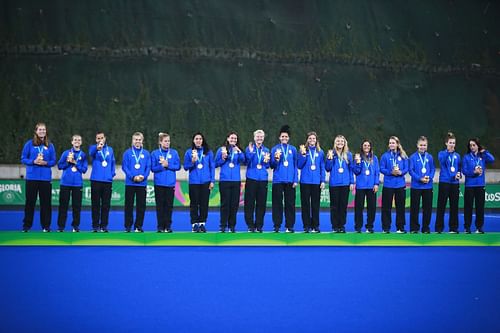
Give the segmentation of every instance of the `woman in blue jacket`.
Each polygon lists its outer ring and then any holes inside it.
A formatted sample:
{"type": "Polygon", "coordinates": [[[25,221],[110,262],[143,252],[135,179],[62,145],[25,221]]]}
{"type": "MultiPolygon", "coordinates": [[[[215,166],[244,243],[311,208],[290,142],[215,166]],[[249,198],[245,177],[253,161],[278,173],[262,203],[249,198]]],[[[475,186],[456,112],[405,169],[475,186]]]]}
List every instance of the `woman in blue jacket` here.
{"type": "Polygon", "coordinates": [[[184,156],[184,169],[189,172],[189,186],[190,208],[190,215],[192,228],[192,232],[206,232],[206,224],[208,213],[210,191],[213,189],[215,180],[215,166],[213,153],[210,149],[202,133],[198,132],[193,135],[191,149],[187,150],[184,156]]]}
{"type": "Polygon", "coordinates": [[[224,233],[227,227],[231,233],[236,232],[236,218],[240,200],[240,192],[241,184],[240,167],[245,161],[245,155],[238,145],[238,134],[232,130],[227,136],[224,145],[217,150],[215,161],[215,167],[220,167],[220,178],[219,182],[220,202],[220,220],[219,231],[224,233]]]}
{"type": "Polygon", "coordinates": [[[26,165],[26,197],[23,225],[23,232],[28,232],[32,227],[36,201],[38,196],[40,199],[40,219],[43,232],[50,232],[51,218],[51,192],[52,188],[51,181],[52,180],[51,167],[56,164],[56,155],[54,146],[49,140],[45,123],[38,123],[35,127],[34,138],[26,142],[23,148],[21,156],[21,163],[26,165]]]}
{"type": "Polygon", "coordinates": [[[245,219],[249,232],[263,232],[264,218],[266,209],[268,178],[268,174],[267,170],[270,166],[270,150],[263,145],[266,133],[262,130],[256,130],[254,133],[254,142],[250,142],[245,152],[245,157],[247,165],[246,176],[244,200],[244,209],[245,219]]]}
{"type": "Polygon", "coordinates": [[[105,133],[99,130],[96,134],[96,144],[89,147],[89,154],[92,160],[92,169],[90,178],[91,186],[92,225],[93,232],[108,232],[109,215],[112,192],[112,182],[115,175],[115,160],[113,148],[107,144],[105,133]]]}
{"type": "Polygon", "coordinates": [[[176,171],[180,170],[180,158],[177,151],[171,147],[170,135],[166,133],[159,133],[158,144],[159,142],[159,148],[151,153],[151,169],[154,174],[154,184],[157,220],[157,232],[161,232],[172,233],[172,218],[173,204],[176,181],[176,171]]]}
{"type": "Polygon", "coordinates": [[[296,188],[298,181],[297,156],[297,151],[295,147],[289,144],[290,134],[290,129],[287,124],[280,129],[279,139],[280,143],[274,146],[271,151],[271,158],[270,165],[273,170],[272,191],[272,216],[274,227],[274,232],[279,233],[283,220],[283,209],[285,216],[285,232],[290,233],[294,233],[295,217],[296,188]]]}
{"type": "Polygon", "coordinates": [[[348,147],[348,143],[346,139],[343,135],[337,135],[333,142],[333,149],[328,151],[325,167],[326,171],[330,173],[329,187],[330,197],[330,217],[333,233],[346,233],[345,227],[347,219],[347,210],[349,191],[354,190],[354,178],[352,168],[352,155],[348,147]]]}
{"type": "Polygon", "coordinates": [[[143,148],[144,135],[140,132],[135,132],[132,136],[132,147],[126,150],[123,155],[122,164],[122,169],[125,174],[125,192],[124,223],[125,231],[130,233],[133,223],[135,232],[143,232],[143,225],[146,206],[146,199],[147,179],[151,170],[151,158],[149,152],[143,148]],[[133,218],[134,198],[136,202],[136,215],[135,224],[133,218]]]}
{"type": "Polygon", "coordinates": [[[420,229],[420,225],[418,219],[420,205],[420,201],[422,198],[422,233],[429,234],[430,232],[430,222],[432,214],[433,188],[433,179],[435,172],[435,167],[432,155],[427,152],[428,145],[428,141],[425,136],[421,136],[417,141],[417,151],[409,157],[409,172],[411,176],[410,203],[410,233],[418,233],[420,229]]]}
{"type": "Polygon", "coordinates": [[[492,154],[485,149],[480,143],[478,138],[473,138],[468,140],[467,152],[464,156],[463,161],[463,173],[465,176],[464,212],[465,233],[471,233],[472,215],[473,206],[475,203],[476,218],[475,223],[476,229],[476,233],[484,233],[483,227],[484,223],[485,189],[485,173],[487,164],[495,162],[492,154]]]}
{"type": "Polygon", "coordinates": [[[301,169],[300,180],[301,206],[301,212],[304,231],[306,233],[312,232],[315,233],[320,233],[320,227],[319,214],[321,190],[325,187],[325,170],[324,153],[320,146],[316,132],[308,132],[306,139],[306,143],[300,146],[297,163],[299,171],[301,169]]]}
{"type": "Polygon", "coordinates": [[[401,144],[399,138],[395,136],[390,136],[388,146],[389,150],[382,155],[380,163],[380,170],[384,177],[384,182],[382,192],[382,223],[383,233],[390,233],[391,224],[392,224],[391,218],[392,204],[394,199],[396,207],[396,223],[397,233],[406,233],[405,226],[405,205],[406,195],[405,191],[406,187],[405,176],[409,169],[408,157],[401,144]]]}
{"type": "Polygon", "coordinates": [[[458,233],[458,217],[459,187],[459,181],[461,177],[461,156],[455,151],[456,139],[453,133],[448,132],[447,137],[445,142],[446,148],[438,153],[438,159],[440,163],[439,185],[436,216],[435,227],[435,231],[438,233],[442,233],[444,229],[444,215],[447,201],[449,200],[449,233],[455,234],[458,233]]]}
{"type": "Polygon", "coordinates": [[[353,166],[353,172],[356,176],[355,193],[355,231],[360,234],[363,223],[363,212],[366,198],[367,213],[366,232],[369,233],[374,233],[374,223],[376,212],[376,198],[379,186],[380,171],[378,158],[374,155],[372,145],[369,140],[363,140],[360,148],[360,152],[355,155],[353,166]]]}
{"type": "Polygon", "coordinates": [[[60,192],[58,216],[58,232],[63,232],[66,224],[67,217],[67,213],[70,197],[72,202],[72,227],[73,232],[79,232],[82,201],[82,189],[83,185],[82,174],[86,173],[88,167],[87,156],[81,149],[82,139],[80,135],[76,134],[72,136],[72,148],[63,152],[58,163],[58,169],[63,171],[60,183],[60,192]]]}

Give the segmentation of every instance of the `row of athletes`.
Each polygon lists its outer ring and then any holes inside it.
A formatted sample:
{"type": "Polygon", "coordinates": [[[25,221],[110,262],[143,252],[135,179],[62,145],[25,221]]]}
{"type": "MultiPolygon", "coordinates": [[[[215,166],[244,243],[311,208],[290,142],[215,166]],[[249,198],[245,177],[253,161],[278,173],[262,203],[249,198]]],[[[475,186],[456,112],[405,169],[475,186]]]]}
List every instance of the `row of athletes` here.
{"type": "MultiPolygon", "coordinates": [[[[325,186],[325,174],[329,171],[330,216],[333,233],[345,233],[348,194],[355,189],[355,232],[362,232],[365,201],[367,210],[366,232],[373,233],[380,174],[385,175],[382,193],[382,231],[389,234],[392,225],[391,214],[393,200],[396,208],[396,233],[406,233],[405,224],[406,173],[411,175],[410,233],[430,233],[435,165],[433,158],[427,151],[428,141],[423,135],[417,141],[417,151],[409,157],[397,137],[391,136],[388,141],[388,150],[378,159],[369,140],[363,140],[358,153],[351,155],[345,136],[335,136],[332,149],[325,151],[321,148],[315,131],[307,133],[306,142],[297,149],[290,142],[290,128],[284,125],[279,131],[279,143],[270,149],[264,145],[265,133],[261,130],[254,131],[254,139],[244,151],[239,147],[237,132],[229,132],[224,143],[214,154],[201,132],[193,134],[191,147],[185,152],[183,166],[189,173],[190,218],[193,232],[206,232],[209,196],[215,181],[215,168],[220,166],[220,232],[235,232],[240,193],[240,165],[247,164],[244,204],[245,221],[250,232],[263,232],[268,184],[268,169],[273,169],[272,188],[272,210],[273,232],[280,232],[284,216],[286,232],[294,232],[296,187],[300,184],[301,212],[304,232],[320,233],[319,222],[320,193],[325,186]],[[422,201],[422,227],[419,223],[420,201],[422,201]]],[[[160,132],[158,140],[159,148],[150,153],[143,148],[144,134],[137,132],[132,135],[132,147],[124,152],[122,166],[125,176],[125,231],[142,232],[146,203],[147,177],[153,171],[158,232],[172,232],[172,210],[177,171],[182,167],[178,152],[171,147],[170,136],[160,132]],[[133,217],[134,198],[136,203],[135,222],[133,217]]],[[[449,233],[458,233],[459,180],[465,176],[464,232],[471,233],[473,204],[476,210],[475,228],[477,233],[483,233],[485,194],[485,167],[494,161],[493,155],[481,146],[477,138],[468,140],[467,151],[462,158],[455,150],[456,137],[448,132],[445,142],[446,148],[438,153],[440,165],[438,204],[435,225],[435,232],[443,233],[445,208],[449,200],[449,233]]],[[[36,199],[40,198],[40,218],[43,231],[50,232],[51,218],[51,167],[56,164],[55,148],[49,141],[45,124],[39,123],[35,128],[34,138],[25,143],[20,161],[26,165],[26,200],[23,231],[27,232],[32,226],[36,199]]],[[[105,133],[97,132],[96,143],[88,148],[92,167],[91,182],[92,228],[94,232],[107,232],[113,178],[115,174],[115,160],[112,147],[107,144],[105,133]]],[[[63,172],[60,184],[58,231],[64,231],[70,197],[72,201],[73,217],[72,225],[74,233],[79,231],[82,194],[82,174],[87,171],[88,163],[86,154],[81,149],[82,137],[74,134],[71,149],[64,151],[57,165],[63,172]]]]}

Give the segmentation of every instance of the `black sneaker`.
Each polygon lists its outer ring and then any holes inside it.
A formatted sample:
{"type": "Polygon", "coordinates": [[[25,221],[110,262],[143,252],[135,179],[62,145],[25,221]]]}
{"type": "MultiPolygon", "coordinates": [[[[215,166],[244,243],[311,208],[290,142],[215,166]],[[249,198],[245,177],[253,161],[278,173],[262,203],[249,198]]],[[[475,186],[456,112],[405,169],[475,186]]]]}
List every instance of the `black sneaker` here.
{"type": "Polygon", "coordinates": [[[108,233],[109,232],[108,229],[104,228],[103,228],[99,231],[103,233],[108,233]]]}
{"type": "Polygon", "coordinates": [[[361,233],[361,230],[360,229],[356,229],[355,232],[356,233],[361,233]]]}
{"type": "Polygon", "coordinates": [[[130,233],[131,231],[131,229],[130,228],[126,228],[125,231],[125,233],[130,233]]]}
{"type": "Polygon", "coordinates": [[[437,234],[442,234],[442,231],[436,231],[437,234]]]}
{"type": "Polygon", "coordinates": [[[144,232],[142,228],[135,228],[134,232],[137,233],[143,233],[144,232]]]}
{"type": "Polygon", "coordinates": [[[92,230],[93,233],[97,233],[98,231],[98,229],[96,228],[92,230]]]}
{"type": "Polygon", "coordinates": [[[286,228],[285,233],[294,233],[295,232],[293,228],[286,228]]]}
{"type": "Polygon", "coordinates": [[[278,227],[274,227],[273,230],[274,233],[280,233],[280,228],[278,227]]]}
{"type": "Polygon", "coordinates": [[[318,228],[313,228],[311,232],[314,233],[320,233],[320,229],[318,228]]]}
{"type": "Polygon", "coordinates": [[[466,233],[464,234],[471,234],[471,232],[470,228],[466,228],[464,232],[466,233]]]}
{"type": "Polygon", "coordinates": [[[248,232],[250,233],[254,233],[255,232],[255,228],[248,228],[248,232]]]}
{"type": "Polygon", "coordinates": [[[20,232],[27,233],[29,232],[29,229],[22,229],[22,231],[20,232]]]}
{"type": "Polygon", "coordinates": [[[165,231],[161,229],[159,229],[158,228],[157,233],[162,233],[165,231]]]}
{"type": "Polygon", "coordinates": [[[64,229],[58,229],[57,232],[60,233],[64,232],[64,229]]]}
{"type": "Polygon", "coordinates": [[[368,229],[367,228],[366,233],[374,233],[374,230],[372,229],[368,229]]]}
{"type": "Polygon", "coordinates": [[[304,231],[302,232],[306,233],[310,233],[310,232],[309,228],[304,228],[304,231]]]}
{"type": "Polygon", "coordinates": [[[76,233],[80,232],[80,229],[78,227],[74,227],[72,230],[72,232],[76,233]]]}
{"type": "Polygon", "coordinates": [[[421,232],[424,234],[430,234],[431,233],[430,230],[425,230],[421,232]]]}
{"type": "Polygon", "coordinates": [[[166,233],[171,233],[174,231],[172,229],[168,228],[163,231],[166,233]]]}
{"type": "Polygon", "coordinates": [[[261,233],[263,232],[262,228],[258,228],[257,227],[256,232],[261,233]]]}
{"type": "Polygon", "coordinates": [[[337,231],[340,233],[346,233],[346,232],[345,228],[341,228],[337,231]]]}
{"type": "Polygon", "coordinates": [[[478,228],[475,232],[477,234],[484,234],[484,232],[482,228],[478,228]]]}
{"type": "Polygon", "coordinates": [[[388,230],[383,230],[382,233],[385,234],[390,234],[390,231],[388,230]]]}
{"type": "Polygon", "coordinates": [[[417,234],[420,232],[416,230],[413,230],[409,232],[412,234],[417,234]]]}
{"type": "Polygon", "coordinates": [[[226,229],[224,227],[220,227],[219,229],[219,233],[225,233],[226,229]]]}
{"type": "Polygon", "coordinates": [[[229,227],[229,232],[232,233],[236,233],[236,231],[234,227],[230,228],[229,227]]]}
{"type": "Polygon", "coordinates": [[[206,233],[206,229],[205,224],[201,224],[199,227],[199,232],[202,233],[206,233]]]}
{"type": "Polygon", "coordinates": [[[198,223],[193,223],[192,226],[192,232],[194,233],[198,233],[199,231],[199,227],[198,223]]]}
{"type": "Polygon", "coordinates": [[[42,229],[42,232],[45,233],[49,233],[50,231],[50,229],[44,229],[46,228],[42,229]]]}

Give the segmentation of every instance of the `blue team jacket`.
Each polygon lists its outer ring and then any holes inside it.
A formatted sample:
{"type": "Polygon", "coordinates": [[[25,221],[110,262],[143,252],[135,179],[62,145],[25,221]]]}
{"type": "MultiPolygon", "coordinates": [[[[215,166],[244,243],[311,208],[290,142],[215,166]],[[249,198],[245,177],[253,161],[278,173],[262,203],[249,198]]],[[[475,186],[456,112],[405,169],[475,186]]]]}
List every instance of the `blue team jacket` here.
{"type": "Polygon", "coordinates": [[[231,153],[228,149],[228,155],[225,161],[222,157],[222,153],[221,148],[217,149],[215,160],[215,167],[220,167],[220,181],[232,181],[237,182],[241,181],[240,169],[240,165],[245,162],[245,154],[242,152],[235,152],[231,153]],[[232,162],[234,165],[231,169],[230,165],[232,162]]]}
{"type": "Polygon", "coordinates": [[[92,168],[90,180],[92,181],[107,182],[112,182],[114,176],[116,175],[115,170],[115,159],[113,149],[109,146],[106,143],[101,150],[97,150],[97,145],[93,145],[89,147],[89,154],[92,160],[92,168]],[[104,167],[101,163],[106,160],[107,165],[104,167]]]}
{"type": "Polygon", "coordinates": [[[270,165],[273,170],[273,178],[272,183],[298,183],[297,155],[297,151],[295,147],[289,144],[282,145],[278,144],[271,149],[271,154],[270,165]],[[282,152],[279,162],[276,161],[274,157],[277,150],[279,148],[282,152]],[[288,161],[288,166],[284,165],[285,160],[288,161]]]}
{"type": "Polygon", "coordinates": [[[327,172],[330,172],[330,178],[329,183],[330,187],[346,186],[354,183],[354,177],[352,169],[353,161],[351,152],[347,153],[348,160],[347,162],[343,159],[339,159],[338,154],[334,151],[333,159],[326,159],[325,168],[327,172]],[[341,167],[343,171],[342,173],[338,172],[341,167]]]}
{"type": "Polygon", "coordinates": [[[380,163],[380,171],[384,176],[384,187],[391,188],[401,188],[406,186],[405,178],[405,174],[408,173],[409,165],[408,159],[402,158],[399,152],[394,153],[389,150],[382,155],[380,163]],[[392,175],[393,165],[397,165],[402,173],[400,176],[396,176],[392,175]]]}
{"type": "Polygon", "coordinates": [[[126,176],[125,181],[125,186],[147,186],[147,179],[150,173],[151,169],[151,158],[150,154],[147,150],[143,149],[138,149],[134,147],[131,147],[124,152],[122,162],[122,169],[126,176]],[[142,182],[134,182],[133,178],[139,175],[145,176],[142,182]],[[139,169],[135,168],[136,163],[140,165],[139,169]]]}
{"type": "Polygon", "coordinates": [[[212,182],[213,184],[215,181],[215,166],[213,154],[211,150],[206,153],[203,150],[203,148],[197,149],[197,153],[199,157],[197,162],[193,163],[191,158],[192,150],[191,148],[188,148],[185,153],[184,158],[184,169],[189,172],[189,184],[203,184],[212,182]],[[203,167],[201,169],[197,168],[200,163],[203,167]]]}
{"type": "Polygon", "coordinates": [[[377,156],[373,155],[371,162],[365,161],[362,157],[361,163],[357,164],[354,160],[353,163],[353,172],[356,176],[356,189],[373,189],[374,185],[379,185],[380,173],[380,169],[379,162],[377,156]],[[365,175],[368,169],[369,175],[365,175]]]}
{"type": "Polygon", "coordinates": [[[88,166],[87,156],[82,150],[76,151],[72,149],[64,151],[58,163],[58,169],[63,171],[62,176],[60,181],[60,185],[66,186],[81,187],[83,186],[82,174],[86,173],[88,166]],[[67,157],[70,152],[72,152],[76,163],[74,164],[67,162],[67,157]],[[73,166],[77,169],[74,171],[73,166]]]}
{"type": "Polygon", "coordinates": [[[418,151],[410,156],[409,161],[409,172],[411,176],[411,188],[416,189],[433,189],[433,178],[435,174],[435,167],[432,155],[428,153],[420,154],[419,155],[418,151]],[[426,184],[419,180],[426,175],[429,176],[429,182],[426,184]],[[425,173],[421,172],[425,165],[425,173]]]}
{"type": "Polygon", "coordinates": [[[51,167],[56,164],[56,155],[54,146],[50,143],[48,147],[43,145],[39,146],[34,146],[32,140],[28,140],[25,144],[22,151],[21,158],[21,163],[26,165],[26,180],[49,181],[49,183],[52,179],[51,167]],[[44,166],[33,164],[39,153],[42,153],[45,161],[48,163],[44,166]]]}
{"type": "Polygon", "coordinates": [[[459,184],[459,180],[455,179],[457,172],[461,172],[461,158],[459,154],[455,152],[449,153],[446,149],[438,152],[438,159],[440,163],[440,169],[439,182],[442,183],[459,184]],[[454,169],[454,171],[451,171],[452,166],[454,169]]]}
{"type": "Polygon", "coordinates": [[[160,148],[151,152],[151,169],[154,174],[154,185],[158,186],[171,187],[175,187],[176,181],[176,171],[180,170],[181,167],[180,158],[177,151],[171,148],[166,151],[160,148]],[[167,168],[164,168],[160,162],[161,157],[169,162],[167,168]]]}
{"type": "Polygon", "coordinates": [[[483,153],[478,153],[475,155],[471,153],[464,155],[463,160],[463,166],[462,171],[465,176],[465,187],[481,187],[485,186],[485,178],[486,164],[492,163],[495,159],[491,153],[487,151],[483,153]],[[483,171],[481,176],[474,174],[474,170],[477,164],[482,167],[483,171]]]}
{"type": "Polygon", "coordinates": [[[298,159],[297,163],[298,167],[301,171],[300,178],[300,184],[313,184],[318,185],[325,182],[325,173],[324,151],[322,150],[317,151],[316,147],[308,147],[305,155],[298,153],[298,159]],[[314,170],[310,169],[314,164],[314,170]]]}
{"type": "Polygon", "coordinates": [[[268,174],[267,170],[270,166],[270,161],[265,163],[263,162],[265,154],[268,153],[270,154],[270,150],[263,145],[258,149],[254,144],[253,152],[250,152],[248,146],[245,151],[245,157],[247,165],[246,178],[258,181],[268,181],[268,174]],[[258,169],[256,165],[261,164],[261,169],[258,169]]]}

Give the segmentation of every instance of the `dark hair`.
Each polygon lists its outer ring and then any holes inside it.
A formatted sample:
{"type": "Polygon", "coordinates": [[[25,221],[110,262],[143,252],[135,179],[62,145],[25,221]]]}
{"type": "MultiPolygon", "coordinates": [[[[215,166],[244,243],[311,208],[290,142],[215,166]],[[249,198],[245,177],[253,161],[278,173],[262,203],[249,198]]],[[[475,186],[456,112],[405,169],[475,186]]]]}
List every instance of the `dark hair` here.
{"type": "Polygon", "coordinates": [[[280,129],[279,135],[283,134],[281,133],[287,133],[290,137],[291,135],[291,133],[289,125],[283,125],[280,129]]]}
{"type": "Polygon", "coordinates": [[[363,139],[360,145],[360,151],[359,149],[360,155],[363,159],[365,159],[365,155],[363,149],[363,144],[367,142],[370,144],[370,150],[368,154],[368,160],[371,161],[373,157],[373,145],[371,141],[367,139],[363,139]]]}
{"type": "Polygon", "coordinates": [[[223,147],[224,145],[227,149],[229,153],[230,144],[229,143],[227,139],[230,135],[234,135],[233,134],[237,136],[236,146],[241,150],[240,146],[239,145],[239,136],[237,132],[235,131],[230,131],[226,136],[226,140],[224,142],[223,147]]]}
{"type": "Polygon", "coordinates": [[[34,136],[32,141],[35,146],[46,145],[44,146],[48,147],[50,142],[49,143],[48,132],[47,127],[45,123],[41,122],[35,125],[34,136]],[[36,133],[37,129],[42,126],[46,128],[46,134],[44,139],[41,139],[36,133]]]}
{"type": "Polygon", "coordinates": [[[471,141],[475,142],[475,143],[478,147],[478,153],[480,153],[484,148],[480,143],[479,138],[475,137],[476,138],[470,138],[467,142],[467,153],[471,153],[470,144],[471,141]]]}
{"type": "Polygon", "coordinates": [[[198,135],[200,135],[201,136],[203,141],[202,143],[202,147],[205,153],[209,153],[208,152],[210,149],[208,144],[204,136],[201,132],[197,132],[193,134],[192,139],[191,145],[191,149],[196,149],[196,147],[194,143],[194,138],[198,135]]]}
{"type": "Polygon", "coordinates": [[[456,138],[454,134],[455,133],[453,133],[450,131],[448,131],[445,139],[445,142],[448,142],[448,140],[453,139],[457,140],[456,139],[456,138]]]}

